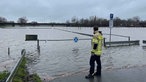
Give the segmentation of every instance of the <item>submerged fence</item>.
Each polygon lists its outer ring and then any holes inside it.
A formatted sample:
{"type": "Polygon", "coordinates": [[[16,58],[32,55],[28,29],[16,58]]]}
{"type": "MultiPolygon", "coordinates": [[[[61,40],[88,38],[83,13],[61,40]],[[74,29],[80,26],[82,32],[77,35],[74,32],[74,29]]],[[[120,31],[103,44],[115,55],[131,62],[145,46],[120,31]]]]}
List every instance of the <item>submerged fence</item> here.
{"type": "Polygon", "coordinates": [[[143,44],[146,44],[146,40],[143,40],[143,44]]]}
{"type": "MultiPolygon", "coordinates": [[[[111,34],[112,36],[115,36],[127,38],[127,41],[110,41],[112,42],[105,41],[105,38],[104,41],[104,46],[106,47],[119,46],[125,46],[129,45],[127,46],[134,45],[139,45],[139,42],[141,41],[137,40],[131,40],[130,36],[126,36],[114,34],[111,34]]],[[[104,35],[110,35],[110,34],[108,34],[104,33],[104,35]]]]}
{"type": "MultiPolygon", "coordinates": [[[[119,46],[124,46],[127,45],[125,46],[130,45],[128,46],[133,45],[139,45],[139,40],[132,40],[132,42],[130,36],[119,35],[115,34],[110,34],[113,36],[115,36],[127,38],[127,41],[106,41],[106,38],[104,38],[104,46],[106,47],[119,46]]],[[[82,33],[78,32],[70,31],[62,29],[57,29],[59,30],[67,32],[69,32],[73,33],[87,36],[91,37],[94,35],[90,34],[82,33]]],[[[111,35],[109,34],[103,33],[103,35],[111,35]]]]}

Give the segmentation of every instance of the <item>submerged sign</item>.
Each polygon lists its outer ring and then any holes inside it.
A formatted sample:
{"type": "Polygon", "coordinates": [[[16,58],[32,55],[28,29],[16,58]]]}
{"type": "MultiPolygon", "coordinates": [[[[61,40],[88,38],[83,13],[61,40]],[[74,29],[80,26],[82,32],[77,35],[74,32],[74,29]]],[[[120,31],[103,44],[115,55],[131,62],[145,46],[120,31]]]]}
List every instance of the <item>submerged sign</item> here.
{"type": "Polygon", "coordinates": [[[25,41],[37,41],[38,40],[38,36],[36,35],[26,35],[25,37],[25,41]]]}
{"type": "Polygon", "coordinates": [[[78,38],[76,36],[74,39],[74,42],[78,42],[78,38]]]}

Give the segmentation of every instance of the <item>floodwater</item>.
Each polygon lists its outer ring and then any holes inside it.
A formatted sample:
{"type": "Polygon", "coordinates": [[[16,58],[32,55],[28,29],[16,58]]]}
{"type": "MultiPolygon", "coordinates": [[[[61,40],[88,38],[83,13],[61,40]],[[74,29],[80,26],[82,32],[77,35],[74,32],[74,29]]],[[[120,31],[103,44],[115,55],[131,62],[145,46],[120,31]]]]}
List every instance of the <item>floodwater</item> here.
{"type": "MultiPolygon", "coordinates": [[[[66,32],[58,29],[68,30],[71,31],[84,33],[91,34],[93,33],[92,28],[82,28],[60,27],[15,27],[14,29],[10,28],[0,29],[0,38],[1,36],[0,43],[0,71],[7,70],[11,70],[13,66],[19,58],[22,55],[20,54],[22,49],[26,49],[27,53],[28,63],[28,68],[31,74],[32,73],[38,73],[42,78],[50,80],[58,77],[67,76],[76,73],[84,71],[87,71],[89,68],[89,63],[91,44],[91,40],[79,40],[78,42],[70,41],[48,41],[47,40],[59,39],[74,39],[72,38],[77,37],[80,39],[88,38],[91,39],[91,37],[72,33],[70,32],[66,32]],[[40,54],[38,54],[37,49],[37,42],[33,41],[25,41],[25,35],[27,34],[37,34],[39,39],[40,40],[46,40],[47,41],[43,41],[40,41],[40,50],[40,54]],[[8,55],[8,46],[10,49],[10,55],[8,55]]],[[[132,46],[113,47],[109,48],[103,48],[103,54],[101,58],[102,64],[102,70],[124,69],[128,69],[136,67],[146,66],[146,60],[145,62],[146,56],[146,49],[141,48],[144,45],[141,40],[145,40],[145,36],[146,28],[126,28],[122,27],[124,28],[112,28],[112,34],[117,34],[131,37],[131,40],[140,40],[140,45],[132,46]]],[[[112,36],[112,41],[127,40],[128,40],[128,38],[122,37],[112,36]]],[[[99,28],[103,33],[104,34],[109,34],[109,28],[99,28]]],[[[105,36],[107,42],[109,39],[109,35],[103,35],[105,36]]]]}

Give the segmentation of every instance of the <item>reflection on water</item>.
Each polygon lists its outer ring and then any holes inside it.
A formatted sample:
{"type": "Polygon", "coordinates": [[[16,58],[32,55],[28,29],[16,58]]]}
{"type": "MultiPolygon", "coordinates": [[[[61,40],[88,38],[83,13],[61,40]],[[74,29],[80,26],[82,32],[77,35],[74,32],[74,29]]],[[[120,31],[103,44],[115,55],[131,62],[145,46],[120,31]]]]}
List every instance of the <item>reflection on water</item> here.
{"type": "Polygon", "coordinates": [[[88,82],[102,82],[102,78],[100,77],[94,77],[94,79],[86,79],[90,81],[88,82]]]}
{"type": "Polygon", "coordinates": [[[77,48],[73,48],[72,52],[73,50],[73,54],[77,54],[80,55],[78,54],[79,50],[78,48],[77,48]]]}
{"type": "Polygon", "coordinates": [[[39,59],[40,56],[38,52],[34,53],[28,54],[26,54],[27,62],[28,63],[27,66],[30,74],[32,74],[36,72],[36,71],[32,69],[32,67],[40,62],[40,57],[39,59]]]}

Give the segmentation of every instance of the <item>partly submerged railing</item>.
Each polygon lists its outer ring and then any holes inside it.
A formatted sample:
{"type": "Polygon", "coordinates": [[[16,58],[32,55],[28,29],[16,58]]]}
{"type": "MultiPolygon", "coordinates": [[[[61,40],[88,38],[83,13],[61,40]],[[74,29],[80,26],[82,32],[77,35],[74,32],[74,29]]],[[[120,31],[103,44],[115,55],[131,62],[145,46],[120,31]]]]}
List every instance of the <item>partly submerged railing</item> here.
{"type": "Polygon", "coordinates": [[[144,44],[146,44],[146,40],[144,40],[142,41],[144,45],[141,47],[144,49],[146,49],[146,45],[144,44]]]}
{"type": "MultiPolygon", "coordinates": [[[[127,41],[112,41],[106,42],[104,37],[104,46],[106,47],[117,46],[121,46],[130,45],[128,46],[133,45],[138,41],[132,41],[130,40],[130,36],[119,35],[115,34],[110,34],[113,36],[115,36],[127,38],[127,41]]],[[[103,35],[111,35],[109,34],[103,33],[105,34],[103,35]]]]}
{"type": "Polygon", "coordinates": [[[146,40],[143,40],[143,44],[146,44],[146,40]]]}
{"type": "Polygon", "coordinates": [[[12,82],[12,80],[14,77],[18,69],[18,68],[20,65],[24,57],[25,57],[26,51],[25,49],[22,49],[21,53],[21,57],[17,62],[10,73],[10,74],[7,79],[6,82],[12,82]]]}
{"type": "MultiPolygon", "coordinates": [[[[130,45],[128,46],[133,45],[139,45],[139,40],[132,40],[132,42],[130,36],[119,35],[115,34],[110,34],[113,36],[115,36],[127,38],[127,41],[110,41],[112,42],[108,41],[110,42],[106,41],[106,38],[104,38],[104,46],[106,47],[109,46],[107,47],[116,46],[121,46],[130,45]]],[[[62,29],[57,29],[59,30],[73,33],[83,35],[92,37],[94,35],[90,34],[82,33],[78,32],[70,31],[62,29]]],[[[111,35],[109,34],[103,33],[103,35],[111,35]]]]}

